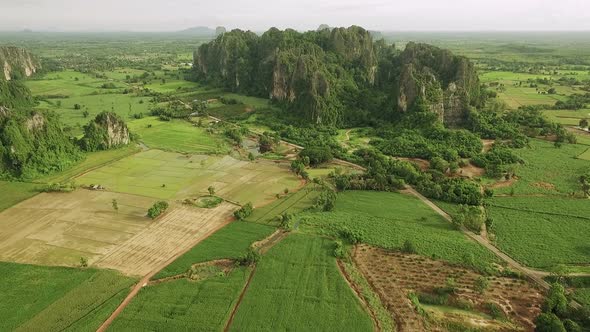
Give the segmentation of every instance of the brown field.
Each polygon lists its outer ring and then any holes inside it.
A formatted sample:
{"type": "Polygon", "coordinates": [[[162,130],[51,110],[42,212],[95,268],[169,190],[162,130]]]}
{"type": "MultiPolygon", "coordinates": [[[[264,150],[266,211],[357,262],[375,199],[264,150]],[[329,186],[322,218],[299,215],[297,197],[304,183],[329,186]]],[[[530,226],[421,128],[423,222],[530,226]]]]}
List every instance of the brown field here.
{"type": "Polygon", "coordinates": [[[459,322],[464,325],[487,330],[511,330],[520,328],[529,331],[534,329],[533,320],[540,312],[543,295],[524,280],[502,277],[490,277],[490,286],[482,295],[474,290],[474,282],[481,275],[471,270],[420,256],[387,251],[366,245],[360,245],[354,248],[353,258],[355,263],[380,297],[386,307],[392,314],[399,331],[445,330],[441,326],[446,322],[459,322]],[[427,319],[416,311],[408,296],[410,292],[433,294],[436,287],[444,287],[448,278],[453,278],[456,282],[456,291],[453,297],[470,303],[473,309],[468,311],[442,306],[424,306],[428,314],[427,319]],[[493,320],[486,311],[486,303],[495,303],[502,311],[509,321],[493,320]]]}
{"type": "Polygon", "coordinates": [[[88,260],[89,265],[116,269],[128,275],[140,275],[144,274],[176,254],[192,245],[211,230],[227,221],[235,207],[228,203],[223,203],[214,209],[203,209],[181,206],[171,206],[168,213],[154,221],[146,217],[146,210],[155,202],[154,198],[118,193],[83,190],[79,190],[73,193],[43,193],[16,205],[0,213],[0,261],[46,265],[78,266],[82,257],[88,260]],[[119,207],[118,213],[112,207],[112,199],[117,199],[119,207]]]}

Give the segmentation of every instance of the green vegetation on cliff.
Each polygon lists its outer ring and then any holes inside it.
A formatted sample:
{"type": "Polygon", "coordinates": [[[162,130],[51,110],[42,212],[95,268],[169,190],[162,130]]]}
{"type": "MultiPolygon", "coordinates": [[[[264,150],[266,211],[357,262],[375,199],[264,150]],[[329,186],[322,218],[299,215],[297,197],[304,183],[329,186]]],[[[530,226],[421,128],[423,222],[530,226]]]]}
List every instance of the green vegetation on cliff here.
{"type": "Polygon", "coordinates": [[[25,111],[3,109],[0,113],[0,178],[14,178],[31,179],[36,177],[65,169],[80,159],[81,155],[77,147],[63,131],[57,115],[51,112],[25,111]]]}
{"type": "Polygon", "coordinates": [[[422,103],[428,103],[425,108],[439,114],[440,119],[452,125],[460,124],[465,119],[469,106],[480,106],[484,98],[474,67],[466,58],[455,56],[449,52],[426,44],[408,44],[404,52],[396,51],[393,45],[387,45],[382,41],[374,42],[370,33],[362,28],[354,26],[347,28],[325,29],[301,33],[288,29],[283,31],[273,28],[259,36],[251,32],[235,30],[223,34],[210,43],[204,44],[193,54],[197,75],[201,80],[236,92],[269,98],[279,105],[309,122],[331,125],[361,125],[376,119],[391,120],[408,110],[419,109],[422,103]]]}

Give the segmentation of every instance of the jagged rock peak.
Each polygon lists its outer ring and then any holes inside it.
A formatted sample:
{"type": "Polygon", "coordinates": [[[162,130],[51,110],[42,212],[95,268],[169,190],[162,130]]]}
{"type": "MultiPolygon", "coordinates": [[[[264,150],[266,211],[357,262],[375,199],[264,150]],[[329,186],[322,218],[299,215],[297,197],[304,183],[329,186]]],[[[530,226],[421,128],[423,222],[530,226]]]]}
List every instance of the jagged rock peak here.
{"type": "Polygon", "coordinates": [[[9,46],[0,46],[0,66],[2,66],[2,73],[1,77],[6,80],[10,80],[16,77],[29,77],[39,70],[41,67],[39,63],[28,50],[21,48],[9,46]]]}

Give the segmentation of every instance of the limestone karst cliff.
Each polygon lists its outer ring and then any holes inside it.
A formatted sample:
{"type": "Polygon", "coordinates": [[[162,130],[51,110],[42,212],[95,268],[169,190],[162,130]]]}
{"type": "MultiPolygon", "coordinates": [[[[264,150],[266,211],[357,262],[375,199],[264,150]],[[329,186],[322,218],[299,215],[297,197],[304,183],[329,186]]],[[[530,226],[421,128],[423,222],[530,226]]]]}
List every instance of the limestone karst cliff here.
{"type": "Polygon", "coordinates": [[[2,66],[2,75],[5,80],[11,80],[15,78],[29,77],[40,69],[40,64],[29,51],[21,48],[9,46],[0,46],[0,66],[2,66]]]}
{"type": "Polygon", "coordinates": [[[111,112],[102,112],[96,116],[96,118],[88,123],[84,128],[84,136],[80,142],[83,149],[87,151],[105,150],[120,146],[129,144],[130,138],[128,127],[121,117],[111,112]]]}
{"type": "Polygon", "coordinates": [[[460,126],[466,117],[469,106],[475,106],[481,103],[479,82],[473,65],[465,58],[454,55],[450,52],[430,45],[409,43],[402,53],[381,41],[375,42],[370,32],[360,27],[354,26],[347,28],[327,28],[302,33],[288,29],[283,31],[272,28],[260,36],[248,31],[235,30],[227,32],[208,43],[201,45],[194,55],[197,76],[202,80],[235,92],[269,98],[313,123],[338,124],[353,119],[372,117],[388,119],[395,118],[394,112],[402,113],[413,110],[417,101],[438,115],[439,120],[450,126],[460,126]]]}

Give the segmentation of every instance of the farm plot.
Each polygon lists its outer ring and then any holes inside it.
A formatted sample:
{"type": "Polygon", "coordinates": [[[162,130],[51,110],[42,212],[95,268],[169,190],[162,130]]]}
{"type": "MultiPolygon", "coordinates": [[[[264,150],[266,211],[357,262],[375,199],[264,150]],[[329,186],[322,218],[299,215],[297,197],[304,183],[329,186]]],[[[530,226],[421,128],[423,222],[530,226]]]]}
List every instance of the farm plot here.
{"type": "Polygon", "coordinates": [[[100,256],[105,254],[112,248],[124,242],[149,224],[148,220],[145,216],[148,207],[153,203],[153,199],[130,195],[82,190],[72,194],[56,193],[42,193],[0,213],[0,260],[34,264],[75,266],[79,265],[82,256],[90,263],[96,261],[100,256]],[[119,211],[115,212],[112,207],[112,199],[118,200],[119,211]]]}
{"type": "Polygon", "coordinates": [[[195,127],[188,122],[183,120],[161,121],[155,117],[149,117],[132,121],[128,124],[130,131],[140,135],[140,139],[148,146],[152,148],[184,153],[217,154],[224,154],[229,152],[229,147],[225,141],[212,134],[206,132],[205,128],[195,127]]]}
{"type": "Polygon", "coordinates": [[[150,150],[139,153],[106,166],[77,178],[78,183],[87,185],[92,184],[100,184],[112,191],[129,193],[163,199],[181,199],[206,194],[208,186],[214,186],[217,196],[243,203],[251,202],[256,205],[273,200],[276,194],[281,192],[286,188],[295,189],[301,182],[289,171],[287,166],[265,161],[249,162],[238,160],[229,156],[184,155],[158,150],[150,150]]]}
{"type": "Polygon", "coordinates": [[[199,281],[193,281],[186,279],[171,280],[144,287],[112,324],[110,329],[114,331],[139,330],[164,331],[222,331],[236,302],[249,274],[249,270],[244,268],[237,268],[227,274],[221,274],[199,281]]]}
{"type": "Polygon", "coordinates": [[[287,330],[300,331],[373,331],[373,323],[338,270],[333,253],[333,240],[301,234],[292,234],[270,249],[257,265],[256,271],[249,287],[237,311],[229,330],[236,331],[283,331],[287,330]]]}
{"type": "Polygon", "coordinates": [[[497,197],[488,201],[488,211],[494,222],[493,231],[496,235],[496,245],[502,250],[521,263],[533,267],[547,269],[558,264],[590,264],[590,244],[588,240],[588,234],[590,234],[590,208],[586,199],[572,199],[556,197],[497,197]]]}
{"type": "Polygon", "coordinates": [[[585,173],[590,166],[590,162],[576,158],[581,154],[589,147],[576,144],[565,144],[560,148],[554,148],[554,143],[536,139],[531,139],[529,148],[517,149],[513,152],[525,161],[524,165],[516,165],[516,175],[518,179],[515,183],[509,186],[494,189],[497,194],[507,194],[512,192],[516,195],[544,194],[559,195],[567,195],[571,193],[580,191],[579,176],[585,173]]]}
{"type": "Polygon", "coordinates": [[[276,217],[283,213],[287,213],[292,214],[301,212],[310,207],[315,203],[315,199],[320,193],[314,185],[310,184],[295,193],[292,193],[265,206],[255,209],[252,215],[247,218],[248,221],[265,224],[277,224],[276,217]]]}
{"type": "Polygon", "coordinates": [[[380,296],[386,307],[390,309],[396,321],[399,331],[416,331],[425,329],[425,317],[419,314],[409,297],[410,293],[414,293],[417,298],[429,306],[424,308],[429,313],[428,317],[437,319],[432,324],[458,323],[473,328],[482,328],[487,331],[496,330],[514,330],[515,325],[532,331],[534,318],[540,313],[543,295],[524,280],[501,277],[492,277],[488,279],[489,285],[483,292],[475,287],[476,279],[485,277],[473,271],[416,255],[409,255],[385,250],[366,245],[360,245],[354,248],[353,259],[374,289],[380,296]],[[494,320],[490,311],[492,303],[501,313],[505,320],[494,320]],[[452,286],[453,291],[441,294],[452,286]],[[457,310],[448,310],[448,307],[457,307],[457,310]],[[516,298],[513,294],[520,294],[516,298]]]}
{"type": "Polygon", "coordinates": [[[469,239],[439,215],[415,197],[399,193],[393,193],[362,191],[349,191],[338,194],[334,211],[321,213],[303,213],[297,216],[303,229],[308,229],[332,236],[339,236],[343,233],[351,234],[356,237],[362,242],[388,249],[400,249],[405,241],[411,241],[419,254],[460,264],[467,264],[481,270],[488,270],[491,263],[497,262],[497,258],[483,247],[469,239]]]}
{"type": "Polygon", "coordinates": [[[275,229],[273,227],[247,222],[233,222],[211,235],[189,251],[177,259],[157,274],[154,279],[164,278],[181,274],[187,271],[193,264],[220,259],[235,259],[245,253],[252,243],[263,239],[270,235],[275,229]]]}
{"type": "Polygon", "coordinates": [[[110,314],[108,305],[112,302],[118,305],[135,280],[121,275],[113,271],[38,266],[9,263],[0,263],[0,297],[3,299],[0,304],[0,330],[5,331],[17,330],[24,331],[32,331],[37,330],[42,326],[44,331],[60,331],[64,330],[81,331],[95,331],[103,320],[110,314]]]}
{"type": "Polygon", "coordinates": [[[39,185],[27,183],[19,182],[12,182],[0,181],[0,211],[4,210],[16,204],[37,194],[39,185]]]}
{"type": "Polygon", "coordinates": [[[156,221],[149,220],[145,215],[148,208],[155,200],[145,197],[125,194],[82,190],[72,194],[41,194],[0,213],[0,260],[24,263],[73,266],[79,265],[82,257],[94,266],[115,269],[129,275],[144,275],[182,251],[187,249],[227,222],[235,206],[225,202],[214,209],[200,209],[186,206],[172,207],[170,211],[156,221]],[[112,200],[118,201],[118,211],[113,211],[112,200]]]}
{"type": "Polygon", "coordinates": [[[213,209],[201,209],[185,206],[176,207],[123,243],[113,248],[96,262],[95,266],[103,268],[115,269],[130,275],[144,275],[165,263],[176,254],[187,250],[227,223],[236,207],[228,203],[223,203],[213,209]]]}

